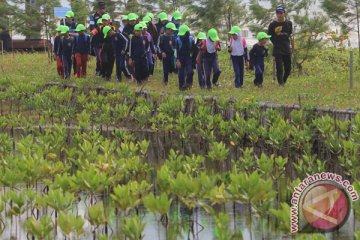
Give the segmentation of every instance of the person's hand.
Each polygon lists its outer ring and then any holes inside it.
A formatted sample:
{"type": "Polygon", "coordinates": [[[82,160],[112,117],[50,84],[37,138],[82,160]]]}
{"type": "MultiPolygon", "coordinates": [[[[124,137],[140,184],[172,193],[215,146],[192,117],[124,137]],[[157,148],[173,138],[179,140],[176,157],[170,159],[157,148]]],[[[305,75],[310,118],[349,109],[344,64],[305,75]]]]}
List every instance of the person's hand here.
{"type": "Polygon", "coordinates": [[[246,61],[245,64],[246,69],[249,69],[250,67],[249,62],[246,61]]]}
{"type": "Polygon", "coordinates": [[[162,58],[166,58],[166,53],[164,52],[161,53],[162,57],[162,58]]]}
{"type": "Polygon", "coordinates": [[[181,63],[178,59],[176,62],[176,65],[179,70],[181,67],[181,63]]]}
{"type": "Polygon", "coordinates": [[[155,54],[153,54],[153,58],[155,62],[157,59],[157,55],[155,54]]]}
{"type": "Polygon", "coordinates": [[[232,46],[228,46],[228,52],[232,52],[232,46]]]}

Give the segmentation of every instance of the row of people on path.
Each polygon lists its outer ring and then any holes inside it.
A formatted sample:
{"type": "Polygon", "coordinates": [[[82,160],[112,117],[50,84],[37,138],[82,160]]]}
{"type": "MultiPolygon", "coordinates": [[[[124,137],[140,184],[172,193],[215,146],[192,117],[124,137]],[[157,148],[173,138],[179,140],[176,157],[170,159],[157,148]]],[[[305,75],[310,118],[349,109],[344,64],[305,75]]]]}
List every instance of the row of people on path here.
{"type": "MultiPolygon", "coordinates": [[[[74,74],[78,77],[86,76],[88,56],[93,53],[96,57],[96,74],[110,81],[114,65],[116,66],[116,79],[121,82],[123,74],[127,79],[133,79],[140,84],[147,80],[154,72],[154,67],[157,59],[162,62],[162,80],[164,85],[168,84],[169,74],[174,72],[178,74],[179,90],[185,90],[191,88],[193,84],[194,69],[196,69],[199,87],[209,89],[213,86],[220,86],[218,81],[221,73],[217,52],[221,50],[220,40],[217,30],[211,27],[206,33],[200,32],[195,37],[191,35],[189,26],[181,23],[182,17],[180,11],[175,11],[172,15],[172,21],[168,21],[168,16],[164,11],[158,15],[159,21],[155,24],[153,23],[154,15],[149,13],[140,20],[138,14],[130,13],[122,18],[123,26],[117,30],[112,26],[110,14],[105,14],[101,5],[92,18],[90,28],[90,34],[86,34],[84,24],[75,24],[74,13],[70,11],[66,13],[65,25],[60,25],[57,29],[57,34],[54,45],[54,51],[56,56],[58,73],[61,77],[70,78],[72,65],[74,69],[74,74]]],[[[283,7],[276,8],[277,21],[270,23],[268,33],[259,32],[256,37],[258,41],[248,53],[246,41],[242,36],[240,27],[234,25],[229,32],[229,40],[228,49],[231,59],[235,77],[235,88],[242,88],[244,81],[244,72],[245,66],[255,71],[254,85],[262,88],[264,71],[264,58],[269,54],[266,46],[269,38],[273,43],[274,49],[273,53],[276,62],[278,83],[284,86],[291,70],[291,59],[290,36],[292,32],[292,23],[285,20],[285,11],[283,7]]]]}

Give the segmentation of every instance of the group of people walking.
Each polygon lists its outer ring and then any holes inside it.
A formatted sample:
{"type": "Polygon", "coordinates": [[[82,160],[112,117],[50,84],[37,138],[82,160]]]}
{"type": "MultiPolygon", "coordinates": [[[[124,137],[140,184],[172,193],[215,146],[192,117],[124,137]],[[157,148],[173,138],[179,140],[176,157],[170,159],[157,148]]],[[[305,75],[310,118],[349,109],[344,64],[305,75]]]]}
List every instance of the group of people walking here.
{"type": "MultiPolygon", "coordinates": [[[[86,76],[87,63],[90,54],[96,55],[96,74],[110,81],[115,64],[116,70],[116,79],[122,82],[123,76],[128,79],[133,79],[140,84],[146,81],[154,72],[155,62],[162,61],[162,83],[167,86],[170,73],[177,73],[178,77],[179,89],[184,90],[191,88],[193,84],[194,69],[196,69],[199,87],[210,89],[214,86],[220,87],[219,78],[221,74],[217,52],[222,48],[217,30],[212,28],[206,32],[198,32],[196,37],[191,35],[189,26],[182,24],[182,15],[178,10],[173,13],[170,21],[166,12],[158,13],[158,22],[154,24],[155,16],[151,13],[146,14],[141,20],[137,14],[131,13],[122,17],[122,26],[117,30],[112,24],[110,15],[106,13],[104,2],[99,2],[97,11],[90,19],[90,31],[87,35],[84,24],[76,24],[74,20],[74,13],[70,11],[66,13],[66,18],[58,28],[54,43],[54,52],[56,57],[58,74],[65,79],[70,79],[72,67],[77,78],[86,76]]],[[[262,88],[264,71],[264,59],[268,54],[267,43],[270,38],[274,46],[273,53],[276,63],[278,83],[284,86],[291,71],[291,56],[290,37],[292,33],[292,23],[285,20],[285,10],[282,6],[276,9],[277,20],[271,23],[267,32],[259,32],[256,36],[258,41],[249,51],[245,40],[242,36],[240,26],[233,26],[229,32],[229,43],[227,49],[230,55],[235,77],[235,88],[241,88],[244,83],[244,67],[254,70],[255,74],[254,84],[262,88]]]]}

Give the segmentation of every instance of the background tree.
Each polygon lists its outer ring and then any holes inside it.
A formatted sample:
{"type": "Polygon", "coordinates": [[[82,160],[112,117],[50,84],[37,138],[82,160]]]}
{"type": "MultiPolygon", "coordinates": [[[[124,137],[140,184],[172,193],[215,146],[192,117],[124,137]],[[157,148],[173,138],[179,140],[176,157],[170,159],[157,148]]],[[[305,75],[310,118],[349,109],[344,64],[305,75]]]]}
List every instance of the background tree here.
{"type": "Polygon", "coordinates": [[[322,8],[328,15],[333,22],[339,26],[344,34],[348,34],[351,31],[356,31],[358,39],[359,55],[360,53],[360,0],[322,0],[321,3],[322,8]]]}
{"type": "Polygon", "coordinates": [[[71,3],[70,5],[72,10],[75,14],[75,19],[77,23],[85,24],[85,23],[88,19],[89,14],[91,9],[87,2],[83,0],[78,0],[76,1],[71,1],[71,3]]]}
{"type": "Polygon", "coordinates": [[[28,0],[13,0],[12,3],[14,7],[14,16],[12,20],[12,24],[16,32],[26,36],[28,38],[36,39],[40,38],[43,33],[47,36],[51,29],[55,29],[55,24],[49,20],[53,18],[53,8],[60,5],[60,2],[57,0],[38,0],[34,1],[28,0]]]}

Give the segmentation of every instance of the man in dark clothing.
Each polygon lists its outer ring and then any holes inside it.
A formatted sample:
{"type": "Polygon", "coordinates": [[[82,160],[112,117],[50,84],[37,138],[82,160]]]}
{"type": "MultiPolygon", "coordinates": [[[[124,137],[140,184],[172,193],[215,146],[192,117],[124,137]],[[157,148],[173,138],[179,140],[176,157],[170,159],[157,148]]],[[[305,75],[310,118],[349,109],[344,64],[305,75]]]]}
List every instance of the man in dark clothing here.
{"type": "Polygon", "coordinates": [[[179,83],[179,89],[182,91],[191,88],[193,83],[193,58],[192,58],[194,51],[194,40],[192,36],[190,36],[190,28],[186,25],[181,25],[179,28],[178,35],[176,39],[177,62],[179,83]]]}
{"type": "Polygon", "coordinates": [[[134,76],[138,84],[140,84],[147,80],[149,73],[146,54],[146,50],[145,48],[146,42],[142,34],[143,26],[142,24],[136,24],[134,27],[134,35],[131,40],[129,50],[129,63],[134,66],[134,76]]]}
{"type": "Polygon", "coordinates": [[[71,68],[73,57],[73,48],[74,42],[73,38],[69,35],[69,27],[65,26],[61,28],[61,33],[63,36],[59,49],[58,54],[58,56],[62,56],[62,58],[64,69],[64,77],[65,79],[69,79],[71,75],[71,68]]]}
{"type": "Polygon", "coordinates": [[[91,31],[97,27],[97,23],[98,21],[102,16],[102,15],[106,13],[106,9],[105,2],[101,1],[99,1],[98,4],[98,8],[94,14],[90,16],[90,29],[91,31]]]}
{"type": "Polygon", "coordinates": [[[102,70],[102,77],[108,82],[111,78],[111,74],[112,74],[115,57],[112,39],[113,35],[114,37],[114,32],[111,28],[110,26],[105,26],[103,29],[104,38],[104,42],[102,48],[101,54],[102,70]]]}
{"type": "Polygon", "coordinates": [[[162,58],[163,68],[163,82],[166,86],[168,83],[168,74],[174,72],[175,68],[175,64],[174,51],[176,46],[175,45],[175,38],[173,34],[173,32],[177,30],[174,23],[170,22],[166,25],[166,31],[164,35],[160,36],[158,48],[162,58]]]}
{"type": "Polygon", "coordinates": [[[74,32],[75,34],[75,30],[77,26],[77,25],[74,18],[75,16],[74,12],[72,11],[67,11],[65,17],[65,19],[63,19],[60,21],[60,25],[64,25],[68,27],[69,27],[69,33],[73,34],[74,32]]]}
{"type": "Polygon", "coordinates": [[[281,6],[276,8],[276,12],[277,20],[272,22],[269,26],[268,30],[268,34],[272,36],[270,40],[273,44],[274,48],[273,51],[273,55],[275,59],[276,64],[277,78],[279,85],[283,86],[286,82],[291,72],[291,53],[290,40],[292,32],[292,22],[285,19],[285,9],[281,6]]]}

